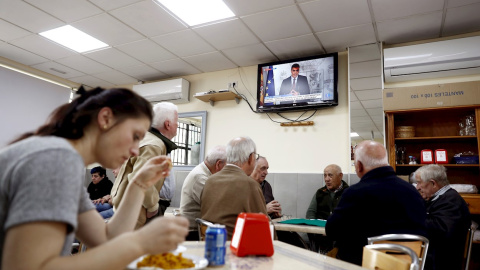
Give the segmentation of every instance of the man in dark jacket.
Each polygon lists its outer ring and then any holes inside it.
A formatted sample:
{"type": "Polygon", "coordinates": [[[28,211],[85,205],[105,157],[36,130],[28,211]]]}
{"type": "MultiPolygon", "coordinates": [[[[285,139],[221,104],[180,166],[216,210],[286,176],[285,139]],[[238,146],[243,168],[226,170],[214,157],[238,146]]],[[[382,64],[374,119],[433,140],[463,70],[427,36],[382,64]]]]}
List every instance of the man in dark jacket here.
{"type": "Polygon", "coordinates": [[[92,176],[92,181],[89,185],[87,189],[87,191],[90,195],[90,199],[93,200],[99,199],[108,194],[110,194],[113,184],[108,178],[106,175],[106,171],[103,167],[99,166],[92,168],[90,172],[92,176]]]}
{"type": "Polygon", "coordinates": [[[343,192],[342,197],[326,224],[326,233],[328,237],[335,241],[338,248],[337,258],[354,264],[361,265],[362,261],[363,247],[368,243],[366,238],[386,234],[412,234],[426,236],[425,222],[426,216],[425,205],[422,198],[412,185],[396,176],[393,168],[389,166],[385,147],[379,143],[372,141],[363,141],[355,148],[355,168],[357,175],[361,178],[359,183],[351,186],[343,192]]]}
{"type": "Polygon", "coordinates": [[[426,202],[427,217],[426,222],[428,237],[430,244],[428,251],[425,269],[461,269],[463,261],[463,257],[467,232],[471,222],[470,212],[467,205],[461,196],[450,186],[448,181],[445,167],[433,164],[419,168],[415,173],[415,177],[417,182],[417,189],[426,202]]]}

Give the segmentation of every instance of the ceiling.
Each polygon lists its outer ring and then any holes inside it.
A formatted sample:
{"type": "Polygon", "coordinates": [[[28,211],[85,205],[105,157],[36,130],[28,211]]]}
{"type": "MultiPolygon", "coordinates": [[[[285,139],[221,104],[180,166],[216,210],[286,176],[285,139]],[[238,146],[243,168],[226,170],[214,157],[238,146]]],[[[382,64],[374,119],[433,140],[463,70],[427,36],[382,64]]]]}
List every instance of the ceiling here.
{"type": "MultiPolygon", "coordinates": [[[[347,47],[383,42],[388,45],[480,31],[480,0],[262,0],[223,0],[236,15],[234,19],[219,23],[194,27],[189,27],[173,17],[152,0],[0,0],[0,56],[77,83],[93,86],[111,87],[116,85],[135,84],[140,81],[147,81],[254,65],[261,63],[339,51],[345,51],[347,47]],[[108,49],[82,54],[69,50],[42,37],[38,33],[65,25],[69,24],[110,45],[108,49]]],[[[371,117],[381,111],[381,91],[377,90],[354,95],[359,107],[354,111],[371,117]]]]}

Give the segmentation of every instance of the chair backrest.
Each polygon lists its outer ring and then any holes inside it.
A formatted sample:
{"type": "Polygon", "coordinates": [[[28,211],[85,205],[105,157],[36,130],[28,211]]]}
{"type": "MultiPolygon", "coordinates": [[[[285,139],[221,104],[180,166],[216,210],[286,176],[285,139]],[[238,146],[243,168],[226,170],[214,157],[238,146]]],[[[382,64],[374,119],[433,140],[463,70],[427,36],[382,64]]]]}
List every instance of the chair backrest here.
{"type": "Polygon", "coordinates": [[[467,236],[465,249],[464,256],[465,260],[464,262],[465,266],[465,270],[468,270],[469,268],[470,259],[471,253],[472,244],[473,240],[473,236],[478,226],[479,225],[475,222],[473,220],[470,227],[468,230],[467,236]]]}
{"type": "MultiPolygon", "coordinates": [[[[428,250],[429,243],[428,239],[422,236],[409,234],[385,234],[387,235],[382,235],[368,238],[368,244],[389,244],[387,243],[402,245],[407,247],[411,249],[415,252],[418,257],[420,261],[420,270],[424,269],[426,259],[428,250]]],[[[410,256],[402,254],[389,253],[392,255],[410,262],[410,256]]]]}
{"type": "Polygon", "coordinates": [[[199,236],[199,240],[202,241],[206,240],[205,239],[205,234],[208,227],[208,226],[213,225],[213,223],[199,218],[196,218],[195,220],[197,224],[197,228],[199,236]]]}
{"type": "Polygon", "coordinates": [[[373,270],[418,270],[420,266],[418,257],[415,252],[411,249],[402,245],[394,244],[373,244],[365,246],[363,252],[362,267],[373,270]],[[384,250],[399,252],[407,254],[411,259],[411,263],[404,260],[380,251],[386,251],[384,250]]]}

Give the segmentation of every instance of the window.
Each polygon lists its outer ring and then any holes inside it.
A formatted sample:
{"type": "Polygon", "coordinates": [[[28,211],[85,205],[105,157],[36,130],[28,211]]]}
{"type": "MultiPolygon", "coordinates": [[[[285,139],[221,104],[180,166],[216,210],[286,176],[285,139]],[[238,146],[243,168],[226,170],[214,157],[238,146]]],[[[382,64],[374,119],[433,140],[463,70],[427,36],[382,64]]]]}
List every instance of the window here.
{"type": "Polygon", "coordinates": [[[206,111],[198,111],[200,112],[179,113],[179,118],[178,122],[177,135],[172,140],[178,147],[177,149],[171,152],[171,159],[174,166],[197,166],[204,158],[205,131],[206,129],[206,111]]]}

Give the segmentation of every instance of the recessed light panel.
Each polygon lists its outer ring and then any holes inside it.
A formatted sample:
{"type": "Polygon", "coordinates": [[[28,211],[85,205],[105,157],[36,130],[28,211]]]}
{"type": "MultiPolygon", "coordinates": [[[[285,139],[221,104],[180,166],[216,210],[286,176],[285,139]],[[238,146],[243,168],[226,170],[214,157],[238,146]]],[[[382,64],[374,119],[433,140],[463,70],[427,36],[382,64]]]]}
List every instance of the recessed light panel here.
{"type": "Polygon", "coordinates": [[[40,33],[43,36],[51,40],[75,51],[82,53],[99,49],[109,47],[109,45],[79,30],[69,25],[66,25],[61,27],[40,33]]]}
{"type": "Polygon", "coordinates": [[[222,0],[155,0],[166,8],[173,13],[190,26],[193,26],[206,23],[220,20],[236,16],[226,5],[222,0]]]}

